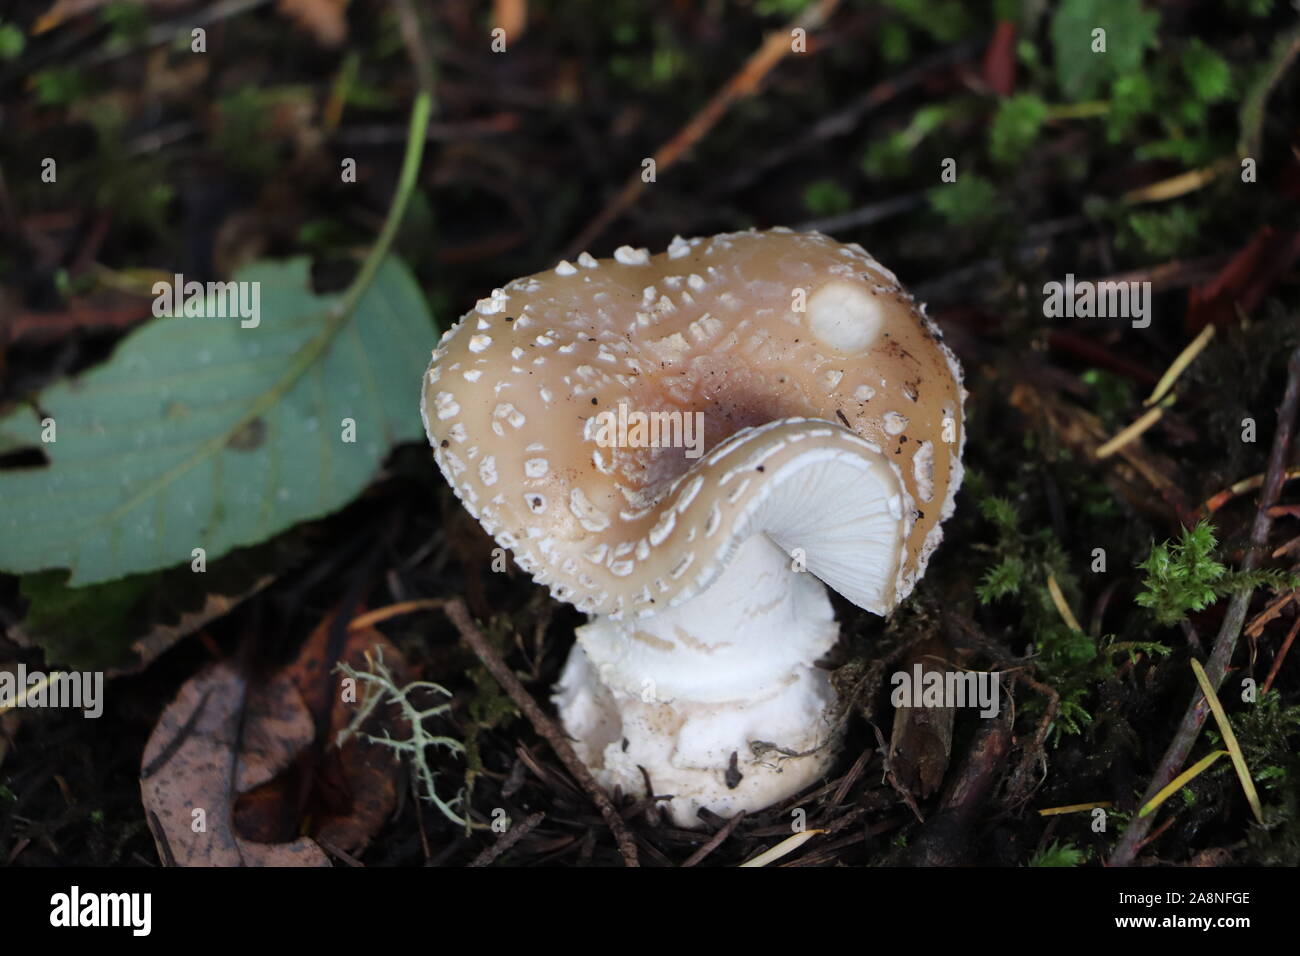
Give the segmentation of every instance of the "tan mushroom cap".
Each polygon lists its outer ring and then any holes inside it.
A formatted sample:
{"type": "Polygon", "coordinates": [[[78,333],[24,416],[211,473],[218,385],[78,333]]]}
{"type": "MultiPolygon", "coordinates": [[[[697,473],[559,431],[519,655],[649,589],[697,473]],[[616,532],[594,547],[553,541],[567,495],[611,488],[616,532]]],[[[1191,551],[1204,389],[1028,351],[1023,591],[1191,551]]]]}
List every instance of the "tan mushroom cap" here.
{"type": "Polygon", "coordinates": [[[824,236],[773,229],[674,241],[663,254],[621,247],[610,261],[586,255],[497,289],[442,337],[424,381],[422,412],[438,465],[463,503],[518,563],[556,596],[594,614],[650,613],[679,604],[708,586],[745,536],[765,530],[783,547],[807,547],[809,569],[854,602],[884,614],[909,593],[940,537],[961,480],[962,390],[960,369],[935,328],[892,274],[856,244],[844,245],[824,236]],[[819,568],[799,529],[782,516],[779,530],[753,524],[773,488],[816,461],[835,461],[872,475],[879,502],[855,510],[863,534],[886,539],[892,527],[904,550],[884,591],[856,588],[844,569],[819,568]],[[615,421],[621,404],[626,413],[702,413],[705,456],[696,460],[682,447],[618,447],[603,441],[600,424],[615,421]],[[892,491],[880,477],[881,455],[896,479],[892,491]]]}

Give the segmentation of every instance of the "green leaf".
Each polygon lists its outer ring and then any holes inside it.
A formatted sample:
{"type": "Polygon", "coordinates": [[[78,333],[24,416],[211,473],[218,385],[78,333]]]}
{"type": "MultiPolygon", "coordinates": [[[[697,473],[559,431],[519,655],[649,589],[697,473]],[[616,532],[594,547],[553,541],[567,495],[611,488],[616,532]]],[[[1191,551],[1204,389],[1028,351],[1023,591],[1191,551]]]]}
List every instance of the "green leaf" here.
{"type": "MultiPolygon", "coordinates": [[[[204,548],[209,562],[235,548],[266,540],[292,525],[337,510],[364,488],[393,444],[423,438],[417,394],[435,331],[419,288],[401,261],[387,258],[351,315],[337,309],[342,297],[312,293],[307,258],[279,262],[253,263],[234,277],[260,289],[260,324],[244,328],[239,318],[179,317],[155,319],[128,337],[107,364],[46,390],[36,403],[56,424],[56,440],[41,446],[38,416],[25,408],[0,421],[0,434],[19,435],[46,452],[50,466],[0,471],[0,568],[16,573],[69,567],[73,587],[190,562],[194,548],[204,548]],[[344,441],[343,419],[355,421],[355,442],[344,441]]],[[[204,314],[217,311],[209,300],[204,314]]]]}
{"type": "Polygon", "coordinates": [[[1057,80],[1063,94],[1072,101],[1097,97],[1111,80],[1140,69],[1146,49],[1155,45],[1159,15],[1157,11],[1144,9],[1139,0],[1063,0],[1053,18],[1050,29],[1057,80]],[[1105,52],[1094,52],[1094,32],[1097,28],[1105,30],[1105,52]]]}
{"type": "Polygon", "coordinates": [[[282,572],[305,561],[312,553],[310,529],[298,533],[289,533],[252,548],[239,549],[207,565],[205,573],[194,573],[189,564],[82,587],[67,587],[67,571],[42,571],[20,577],[21,594],[28,602],[27,612],[14,633],[21,633],[22,642],[41,646],[47,662],[84,670],[109,670],[120,673],[137,671],[182,638],[205,626],[272,582],[282,572]]]}

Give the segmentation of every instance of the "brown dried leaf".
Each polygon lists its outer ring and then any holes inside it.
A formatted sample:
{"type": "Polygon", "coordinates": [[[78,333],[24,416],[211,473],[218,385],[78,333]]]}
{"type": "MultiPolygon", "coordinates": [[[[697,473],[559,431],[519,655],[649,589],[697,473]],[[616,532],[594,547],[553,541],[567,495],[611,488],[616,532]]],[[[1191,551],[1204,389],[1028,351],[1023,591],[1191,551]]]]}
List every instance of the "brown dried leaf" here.
{"type": "Polygon", "coordinates": [[[277,9],[280,14],[297,22],[299,26],[312,33],[317,41],[324,47],[338,47],[347,36],[346,8],[349,0],[278,0],[277,9]]]}
{"type": "MultiPolygon", "coordinates": [[[[325,809],[314,816],[317,821],[313,834],[331,845],[350,853],[362,851],[396,807],[401,766],[393,751],[353,736],[340,749],[330,748],[321,782],[334,791],[335,800],[328,801],[325,809]]],[[[332,614],[319,624],[303,647],[297,659],[286,670],[319,722],[323,713],[328,712],[327,741],[331,743],[352,720],[356,705],[343,701],[335,666],[340,660],[359,670],[368,669],[366,654],[380,654],[399,686],[412,678],[402,653],[375,628],[351,630],[337,659],[330,656],[332,614]]],[[[379,707],[362,730],[381,737],[385,728],[394,737],[405,737],[410,730],[391,724],[391,711],[379,707]]]]}
{"type": "MultiPolygon", "coordinates": [[[[947,771],[951,755],[953,731],[956,712],[954,707],[923,707],[901,706],[896,708],[890,743],[891,767],[900,783],[919,797],[926,798],[938,790],[947,771]]],[[[944,662],[954,657],[955,652],[938,638],[929,638],[914,647],[906,657],[902,669],[910,675],[914,673],[914,666],[920,664],[923,673],[946,673],[957,668],[945,666],[944,662]]]]}
{"type": "Polygon", "coordinates": [[[141,777],[141,796],[160,856],[168,866],[329,866],[329,860],[313,840],[303,837],[288,844],[261,844],[242,839],[235,831],[231,815],[236,795],[259,782],[275,777],[313,738],[312,720],[292,680],[280,674],[263,686],[252,688],[233,666],[224,662],[209,667],[184,685],[173,702],[164,709],[143,753],[141,777]],[[195,811],[202,809],[203,828],[197,832],[195,811]]]}

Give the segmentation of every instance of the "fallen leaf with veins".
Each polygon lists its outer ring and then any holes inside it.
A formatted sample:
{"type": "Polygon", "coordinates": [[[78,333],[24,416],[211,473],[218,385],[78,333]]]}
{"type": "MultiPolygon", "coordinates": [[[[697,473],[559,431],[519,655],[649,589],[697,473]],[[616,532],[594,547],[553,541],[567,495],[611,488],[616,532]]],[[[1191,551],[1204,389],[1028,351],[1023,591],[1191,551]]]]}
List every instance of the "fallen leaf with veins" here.
{"type": "Polygon", "coordinates": [[[279,674],[262,686],[253,686],[230,664],[221,661],[189,680],[162,713],[143,753],[141,776],[141,799],[162,860],[168,866],[330,866],[327,856],[313,840],[303,837],[288,843],[264,844],[242,839],[233,827],[232,808],[237,795],[275,777],[314,738],[312,719],[292,679],[279,674]],[[195,810],[203,810],[201,829],[195,810]]]}
{"type": "MultiPolygon", "coordinates": [[[[339,732],[349,726],[358,705],[344,701],[336,664],[343,661],[358,670],[370,670],[366,654],[380,654],[400,686],[412,679],[403,654],[374,627],[347,631],[341,649],[331,653],[333,613],[321,621],[284,673],[295,682],[327,745],[311,772],[318,799],[312,810],[313,834],[328,845],[350,853],[361,852],[396,808],[402,766],[394,751],[352,734],[341,749],[333,746],[339,732]]],[[[392,709],[380,706],[361,729],[381,737],[385,730],[399,738],[409,735],[409,728],[395,724],[392,709]]]]}
{"type": "MultiPolygon", "coordinates": [[[[319,844],[351,854],[363,850],[396,808],[403,766],[395,753],[356,734],[340,748],[334,745],[339,732],[351,724],[357,704],[344,701],[336,665],[342,660],[358,670],[368,669],[367,656],[380,654],[399,685],[411,680],[410,669],[400,651],[373,627],[336,632],[336,614],[329,614],[318,625],[291,662],[265,684],[250,684],[228,664],[215,665],[191,680],[164,711],[146,749],[141,777],[142,793],[162,859],[172,865],[328,865],[319,844]],[[205,809],[208,832],[192,832],[193,809],[205,809]],[[311,838],[302,836],[306,820],[311,838]]],[[[405,737],[410,729],[399,725],[390,708],[379,707],[361,729],[369,734],[405,737]]]]}

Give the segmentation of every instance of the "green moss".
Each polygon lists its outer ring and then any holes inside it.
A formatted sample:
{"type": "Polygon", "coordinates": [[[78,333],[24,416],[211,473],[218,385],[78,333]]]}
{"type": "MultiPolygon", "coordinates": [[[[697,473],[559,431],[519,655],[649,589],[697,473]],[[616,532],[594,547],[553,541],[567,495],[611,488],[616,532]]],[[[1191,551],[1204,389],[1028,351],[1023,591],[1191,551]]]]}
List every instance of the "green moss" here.
{"type": "Polygon", "coordinates": [[[805,187],[803,195],[804,206],[810,215],[818,217],[826,217],[844,213],[852,207],[852,198],[846,189],[833,180],[826,179],[814,182],[805,187]]]}
{"type": "Polygon", "coordinates": [[[990,128],[989,137],[990,156],[998,163],[1009,164],[1022,160],[1025,154],[1036,141],[1042,126],[1048,114],[1047,104],[1038,96],[1031,94],[1021,94],[1001,101],[990,128]]]}
{"type": "Polygon", "coordinates": [[[959,176],[955,182],[942,184],[929,190],[927,196],[931,208],[953,226],[967,226],[988,221],[996,215],[999,206],[997,189],[990,180],[977,174],[967,173],[959,176]]]}
{"type": "Polygon", "coordinates": [[[1148,558],[1137,566],[1146,573],[1142,590],[1134,598],[1138,604],[1151,610],[1157,622],[1163,626],[1176,624],[1192,612],[1203,610],[1231,591],[1263,586],[1277,589],[1296,586],[1294,577],[1277,570],[1231,571],[1214,557],[1217,541],[1210,523],[1202,519],[1194,528],[1184,528],[1177,542],[1168,541],[1154,545],[1148,558]]]}
{"type": "Polygon", "coordinates": [[[1029,867],[1075,867],[1081,865],[1087,858],[1087,851],[1079,848],[1070,843],[1061,843],[1054,841],[1043,850],[1035,854],[1029,863],[1029,867]]]}

